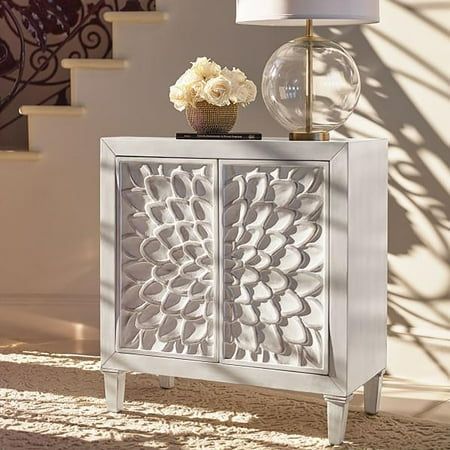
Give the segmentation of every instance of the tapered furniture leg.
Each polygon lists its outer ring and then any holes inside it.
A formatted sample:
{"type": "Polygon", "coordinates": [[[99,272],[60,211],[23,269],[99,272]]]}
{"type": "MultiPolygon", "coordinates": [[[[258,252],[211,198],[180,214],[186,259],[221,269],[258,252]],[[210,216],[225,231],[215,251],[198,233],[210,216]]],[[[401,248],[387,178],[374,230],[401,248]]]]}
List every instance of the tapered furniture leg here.
{"type": "Polygon", "coordinates": [[[166,376],[159,376],[159,379],[160,387],[164,389],[170,389],[174,387],[175,383],[175,379],[174,377],[166,376]]]}
{"type": "Polygon", "coordinates": [[[342,443],[344,439],[347,421],[349,403],[353,396],[353,394],[349,396],[336,396],[324,395],[324,398],[327,403],[328,440],[331,445],[338,445],[342,443]]]}
{"type": "Polygon", "coordinates": [[[382,385],[384,370],[376,375],[364,384],[364,409],[367,414],[374,415],[378,413],[380,406],[380,402],[382,385]]]}
{"type": "Polygon", "coordinates": [[[119,371],[103,371],[105,387],[105,391],[106,403],[108,411],[113,412],[117,412],[122,411],[123,407],[125,388],[125,383],[126,373],[119,371]]]}

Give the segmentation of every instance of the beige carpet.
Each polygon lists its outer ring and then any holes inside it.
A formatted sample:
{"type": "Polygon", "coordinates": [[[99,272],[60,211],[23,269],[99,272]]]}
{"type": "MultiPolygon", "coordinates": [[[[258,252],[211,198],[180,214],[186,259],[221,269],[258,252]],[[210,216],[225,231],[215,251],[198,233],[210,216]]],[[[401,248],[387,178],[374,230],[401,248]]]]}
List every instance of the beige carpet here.
{"type": "MultiPolygon", "coordinates": [[[[100,449],[212,449],[216,450],[275,449],[322,449],[326,447],[326,412],[324,404],[318,400],[304,400],[300,395],[261,389],[180,379],[173,390],[161,390],[154,376],[132,374],[127,376],[126,411],[119,414],[107,413],[104,408],[102,375],[98,372],[99,364],[96,358],[36,353],[2,353],[0,357],[0,449],[100,449]]],[[[346,445],[336,448],[359,449],[420,450],[424,449],[441,450],[450,449],[450,429],[444,425],[387,415],[368,417],[359,411],[350,411],[346,445]]]]}

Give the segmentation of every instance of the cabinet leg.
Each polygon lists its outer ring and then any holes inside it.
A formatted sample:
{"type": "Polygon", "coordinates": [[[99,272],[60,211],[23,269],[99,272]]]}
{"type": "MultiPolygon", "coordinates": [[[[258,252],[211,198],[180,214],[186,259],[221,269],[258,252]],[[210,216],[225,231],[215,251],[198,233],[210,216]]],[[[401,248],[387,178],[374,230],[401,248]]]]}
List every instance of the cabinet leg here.
{"type": "Polygon", "coordinates": [[[327,403],[328,440],[331,445],[338,445],[342,443],[344,439],[347,421],[349,404],[353,396],[353,394],[349,396],[344,396],[324,395],[324,398],[327,403]]]}
{"type": "Polygon", "coordinates": [[[125,383],[126,373],[119,371],[103,371],[105,388],[105,394],[106,400],[107,410],[111,412],[117,412],[122,411],[123,407],[125,388],[125,383]]]}
{"type": "Polygon", "coordinates": [[[170,389],[174,387],[175,383],[175,378],[170,376],[159,376],[159,379],[160,387],[164,389],[170,389]]]}
{"type": "Polygon", "coordinates": [[[364,384],[364,409],[367,414],[374,415],[378,413],[380,407],[380,403],[382,384],[383,379],[384,371],[382,371],[375,376],[364,384]]]}

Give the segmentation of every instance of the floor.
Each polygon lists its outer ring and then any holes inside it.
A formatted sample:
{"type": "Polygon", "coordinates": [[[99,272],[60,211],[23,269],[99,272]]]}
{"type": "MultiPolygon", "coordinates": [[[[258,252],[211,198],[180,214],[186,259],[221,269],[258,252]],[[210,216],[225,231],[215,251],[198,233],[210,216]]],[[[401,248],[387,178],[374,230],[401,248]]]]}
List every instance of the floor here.
{"type": "MultiPolygon", "coordinates": [[[[23,350],[20,345],[0,349],[0,450],[49,448],[53,450],[79,449],[86,450],[112,450],[145,448],[175,450],[321,450],[329,448],[326,437],[326,410],[323,400],[296,393],[229,384],[177,379],[174,389],[161,390],[155,375],[127,374],[125,407],[122,413],[108,413],[105,408],[102,376],[99,370],[99,358],[94,356],[45,353],[36,349],[23,350]]],[[[361,450],[437,450],[450,449],[449,425],[383,413],[369,417],[355,404],[351,404],[345,444],[334,448],[361,450]]]]}
{"type": "MultiPolygon", "coordinates": [[[[386,377],[383,386],[383,392],[381,406],[383,412],[438,422],[446,424],[450,423],[450,386],[438,386],[418,384],[408,380],[386,377]]],[[[18,351],[31,351],[87,355],[99,356],[99,346],[98,341],[83,340],[75,341],[53,341],[34,343],[35,344],[9,341],[2,340],[0,344],[0,349],[14,349],[18,351]]],[[[361,407],[363,403],[362,391],[356,393],[352,402],[353,406],[361,407]]],[[[319,397],[312,394],[311,397],[319,397]]]]}

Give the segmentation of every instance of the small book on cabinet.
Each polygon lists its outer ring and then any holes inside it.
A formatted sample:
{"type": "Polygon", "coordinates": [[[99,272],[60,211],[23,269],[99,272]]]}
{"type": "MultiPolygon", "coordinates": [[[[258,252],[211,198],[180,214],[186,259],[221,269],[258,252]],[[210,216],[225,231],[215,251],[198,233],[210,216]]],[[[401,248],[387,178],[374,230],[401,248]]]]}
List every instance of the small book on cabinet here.
{"type": "Polygon", "coordinates": [[[262,134],[257,132],[230,133],[220,134],[209,134],[187,133],[181,132],[176,134],[176,139],[183,139],[206,140],[262,140],[262,134]]]}

